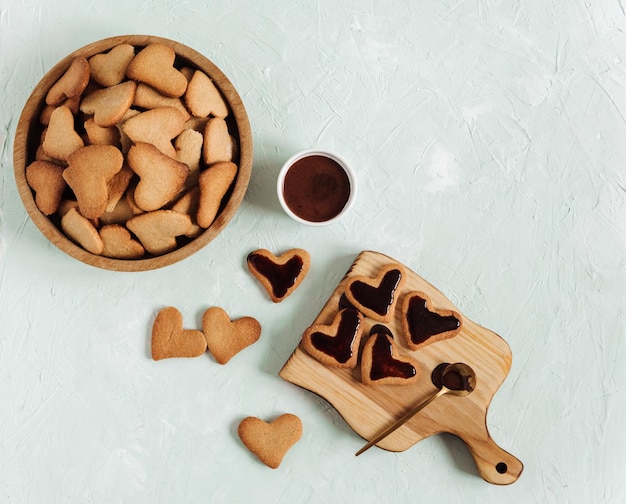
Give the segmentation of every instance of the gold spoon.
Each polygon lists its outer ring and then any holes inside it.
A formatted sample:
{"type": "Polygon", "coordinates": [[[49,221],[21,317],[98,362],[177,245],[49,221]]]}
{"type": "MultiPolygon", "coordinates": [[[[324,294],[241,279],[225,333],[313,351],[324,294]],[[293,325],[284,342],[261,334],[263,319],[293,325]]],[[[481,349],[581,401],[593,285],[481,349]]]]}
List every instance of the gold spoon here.
{"type": "Polygon", "coordinates": [[[474,370],[466,364],[462,363],[454,363],[446,366],[441,376],[441,388],[434,394],[416,406],[371,440],[354,455],[358,456],[390,434],[409,420],[421,410],[437,398],[445,394],[448,394],[460,397],[467,395],[475,389],[476,385],[476,376],[474,370]]]}

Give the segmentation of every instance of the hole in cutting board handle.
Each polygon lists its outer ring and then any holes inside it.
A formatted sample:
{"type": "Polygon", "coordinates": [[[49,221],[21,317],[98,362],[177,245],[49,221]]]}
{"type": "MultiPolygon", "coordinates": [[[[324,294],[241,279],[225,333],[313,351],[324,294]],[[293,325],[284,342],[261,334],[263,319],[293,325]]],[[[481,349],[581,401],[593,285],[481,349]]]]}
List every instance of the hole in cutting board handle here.
{"type": "Polygon", "coordinates": [[[499,462],[495,467],[497,472],[500,474],[504,474],[507,472],[508,468],[507,464],[503,462],[499,462]]]}

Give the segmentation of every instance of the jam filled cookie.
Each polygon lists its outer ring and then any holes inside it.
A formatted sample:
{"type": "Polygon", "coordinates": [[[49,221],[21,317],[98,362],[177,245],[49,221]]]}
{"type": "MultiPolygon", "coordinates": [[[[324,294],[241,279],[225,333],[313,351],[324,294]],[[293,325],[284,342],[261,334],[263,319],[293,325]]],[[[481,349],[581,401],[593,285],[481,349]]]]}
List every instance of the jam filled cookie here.
{"type": "Polygon", "coordinates": [[[408,294],[404,297],[402,305],[402,326],[407,345],[413,350],[417,350],[428,344],[456,336],[462,328],[462,316],[457,312],[450,310],[433,308],[429,297],[424,293],[415,291],[408,294]]]}
{"type": "Polygon", "coordinates": [[[381,322],[390,322],[394,316],[394,310],[397,300],[398,294],[405,282],[405,272],[403,267],[398,264],[390,264],[381,269],[376,278],[370,278],[363,276],[354,276],[349,279],[346,286],[345,293],[348,302],[361,311],[364,315],[381,322]]]}
{"type": "Polygon", "coordinates": [[[324,364],[347,368],[354,368],[357,363],[359,346],[363,330],[363,316],[359,311],[353,308],[347,308],[338,312],[331,325],[314,324],[305,330],[302,341],[305,350],[313,357],[324,364]]]}
{"type": "Polygon", "coordinates": [[[296,248],[277,256],[265,249],[259,249],[249,254],[247,258],[247,264],[251,273],[262,285],[275,303],[280,302],[290,295],[303,281],[310,268],[310,254],[305,250],[296,248]]]}
{"type": "Polygon", "coordinates": [[[407,356],[401,356],[391,333],[385,326],[376,325],[372,328],[370,336],[364,346],[361,361],[362,382],[367,385],[382,384],[403,385],[414,383],[418,378],[419,365],[415,360],[407,356]]]}

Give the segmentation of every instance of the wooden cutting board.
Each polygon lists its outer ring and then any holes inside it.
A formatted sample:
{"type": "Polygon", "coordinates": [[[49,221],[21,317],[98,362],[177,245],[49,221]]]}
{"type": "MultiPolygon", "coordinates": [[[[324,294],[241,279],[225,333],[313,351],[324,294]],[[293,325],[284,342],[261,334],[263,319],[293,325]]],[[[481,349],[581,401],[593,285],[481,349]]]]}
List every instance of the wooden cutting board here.
{"type": "MultiPolygon", "coordinates": [[[[414,406],[438,390],[432,379],[433,371],[443,363],[463,362],[472,367],[476,374],[477,385],[474,391],[465,397],[443,396],[434,401],[405,424],[376,445],[390,451],[403,451],[426,437],[443,432],[454,434],[465,442],[476,464],[480,476],[492,484],[510,484],[518,479],[523,469],[522,462],[495,444],[488,431],[486,420],[487,411],[492,398],[510,371],[512,356],[509,346],[500,336],[463,316],[460,332],[454,337],[433,343],[414,351],[408,348],[402,335],[401,308],[403,296],[412,291],[419,291],[429,295],[433,308],[459,311],[441,292],[407,267],[403,266],[407,277],[404,285],[397,294],[397,303],[393,320],[384,324],[392,333],[401,354],[412,356],[419,364],[419,380],[411,385],[366,385],[361,382],[360,366],[348,369],[325,365],[309,355],[300,343],[278,374],[284,379],[327,399],[357,434],[367,440],[371,439],[414,406]]],[[[359,254],[312,324],[331,324],[339,309],[347,281],[355,275],[375,278],[380,269],[386,265],[400,263],[385,255],[369,250],[359,254]]],[[[361,347],[367,339],[372,326],[381,322],[365,317],[361,347]]]]}

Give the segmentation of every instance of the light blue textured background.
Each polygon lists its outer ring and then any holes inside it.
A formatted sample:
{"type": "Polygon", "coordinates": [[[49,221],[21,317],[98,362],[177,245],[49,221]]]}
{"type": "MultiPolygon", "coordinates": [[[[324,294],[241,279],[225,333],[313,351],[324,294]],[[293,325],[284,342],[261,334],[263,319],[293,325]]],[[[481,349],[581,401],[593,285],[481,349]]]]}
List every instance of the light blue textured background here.
{"type": "Polygon", "coordinates": [[[311,502],[626,503],[626,351],[625,347],[626,263],[626,18],[623,0],[264,1],[184,1],[0,0],[0,501],[9,503],[311,502]],[[116,273],[85,266],[52,247],[30,221],[17,194],[13,176],[12,143],[20,111],[37,81],[63,56],[99,38],[131,33],[165,36],[190,46],[214,61],[235,84],[248,110],[255,143],[254,169],[246,199],[229,227],[209,246],[186,261],[161,270],[141,273],[116,273]],[[357,253],[367,248],[390,254],[440,289],[466,316],[503,336],[514,351],[512,371],[490,406],[488,424],[495,441],[525,462],[521,479],[509,487],[495,487],[481,480],[464,445],[450,435],[435,436],[398,455],[374,449],[357,459],[353,455],[363,442],[325,401],[278,378],[277,373],[357,253]],[[349,216],[325,229],[296,225],[281,210],[273,190],[280,165],[296,151],[312,147],[333,149],[351,161],[359,177],[359,196],[349,216]],[[189,328],[197,325],[204,309],[217,304],[234,316],[253,315],[264,325],[261,340],[223,367],[207,358],[153,362],[149,356],[149,330],[156,311],[167,304],[179,307],[189,328]],[[246,253],[260,247],[279,251],[300,246],[312,253],[310,277],[287,301],[274,306],[244,268],[246,253]],[[296,413],[304,422],[304,435],[275,472],[260,464],[239,442],[235,427],[247,415],[269,418],[284,412],[296,413]]]}

